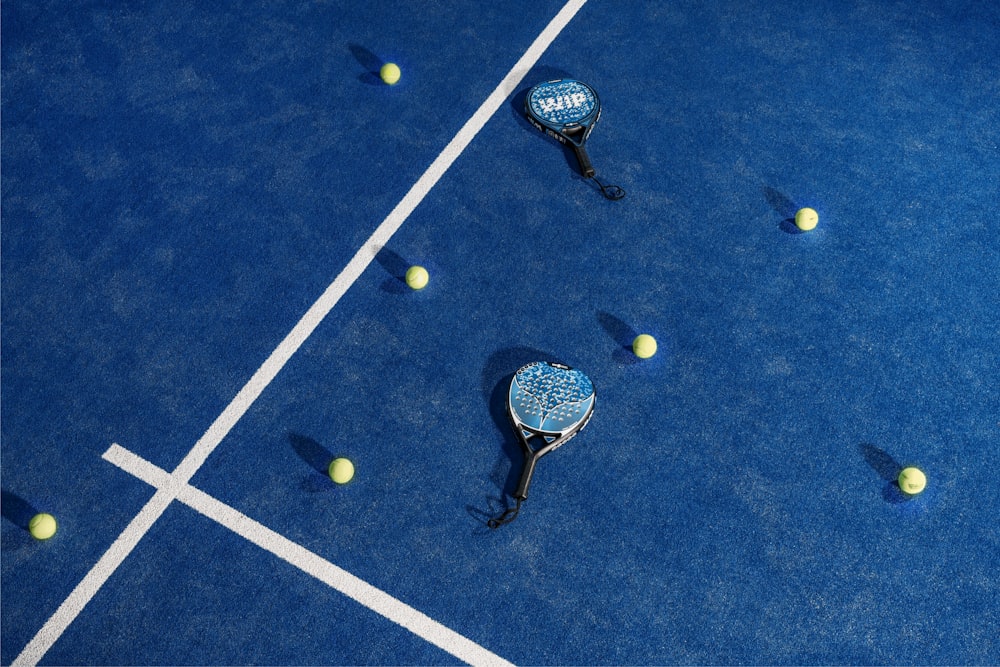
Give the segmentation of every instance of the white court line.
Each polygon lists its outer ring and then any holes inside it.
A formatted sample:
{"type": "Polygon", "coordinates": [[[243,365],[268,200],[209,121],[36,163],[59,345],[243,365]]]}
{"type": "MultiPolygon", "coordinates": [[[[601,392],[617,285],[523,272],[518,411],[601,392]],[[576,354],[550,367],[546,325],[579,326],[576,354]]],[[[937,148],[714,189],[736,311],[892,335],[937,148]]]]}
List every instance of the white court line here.
{"type": "Polygon", "coordinates": [[[507,661],[381,590],[371,585],[206,493],[188,484],[175,485],[175,479],[167,472],[114,443],[105,453],[103,458],[157,489],[171,488],[179,501],[326,584],[378,614],[394,622],[466,663],[476,665],[511,665],[507,661]]]}
{"type": "Polygon", "coordinates": [[[12,665],[36,665],[130,553],[176,496],[175,489],[184,487],[208,457],[231,430],[355,281],[502,104],[544,52],[587,0],[568,0],[499,84],[464,125],[319,298],[310,308],[192,448],[171,475],[173,481],[160,488],[16,658],[12,665]]]}

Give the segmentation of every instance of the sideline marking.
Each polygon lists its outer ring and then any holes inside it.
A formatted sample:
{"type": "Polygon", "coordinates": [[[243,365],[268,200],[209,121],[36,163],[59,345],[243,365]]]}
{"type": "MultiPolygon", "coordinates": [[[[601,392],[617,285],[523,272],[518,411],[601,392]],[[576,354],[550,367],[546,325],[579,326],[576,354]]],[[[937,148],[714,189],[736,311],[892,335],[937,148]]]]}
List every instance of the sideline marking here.
{"type": "Polygon", "coordinates": [[[117,444],[113,444],[103,455],[104,459],[159,490],[170,488],[180,502],[324,583],[376,613],[394,622],[459,659],[474,665],[497,665],[510,666],[509,662],[385,592],[364,581],[201,490],[187,484],[177,485],[176,479],[162,469],[117,444]]]}
{"type": "Polygon", "coordinates": [[[167,507],[231,430],[350,287],[356,281],[382,248],[515,89],[526,74],[587,0],[568,0],[503,79],[383,221],[340,273],[259,368],[183,459],[171,475],[171,481],[159,489],[14,660],[12,665],[36,665],[141,540],[167,507]]]}

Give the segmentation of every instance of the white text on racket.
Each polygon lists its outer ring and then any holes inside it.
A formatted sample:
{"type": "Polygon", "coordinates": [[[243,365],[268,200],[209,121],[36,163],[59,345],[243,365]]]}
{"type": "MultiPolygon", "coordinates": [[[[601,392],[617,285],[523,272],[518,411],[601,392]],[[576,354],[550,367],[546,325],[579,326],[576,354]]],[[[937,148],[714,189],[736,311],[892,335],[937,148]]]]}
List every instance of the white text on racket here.
{"type": "Polygon", "coordinates": [[[548,113],[565,109],[583,106],[587,101],[587,95],[581,92],[577,92],[569,95],[564,95],[537,100],[544,113],[548,113]]]}

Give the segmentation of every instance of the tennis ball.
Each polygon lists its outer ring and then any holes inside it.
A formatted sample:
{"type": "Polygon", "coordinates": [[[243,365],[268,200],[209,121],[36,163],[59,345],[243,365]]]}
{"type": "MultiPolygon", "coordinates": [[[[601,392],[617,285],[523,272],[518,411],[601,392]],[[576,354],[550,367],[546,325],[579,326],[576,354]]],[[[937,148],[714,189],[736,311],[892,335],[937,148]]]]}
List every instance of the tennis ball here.
{"type": "Polygon", "coordinates": [[[381,79],[387,84],[394,85],[400,80],[401,72],[398,66],[393,63],[386,63],[381,67],[380,72],[381,79]]]}
{"type": "Polygon", "coordinates": [[[635,355],[640,358],[645,359],[652,357],[657,352],[657,342],[650,334],[640,334],[633,340],[632,348],[635,355]]]}
{"type": "Polygon", "coordinates": [[[338,484],[346,484],[353,478],[355,470],[353,463],[347,458],[340,457],[335,459],[330,463],[328,471],[330,478],[338,484]]]}
{"type": "Polygon", "coordinates": [[[426,269],[421,266],[412,266],[407,271],[405,277],[406,284],[414,290],[419,290],[425,288],[429,281],[429,275],[426,269]]]}
{"type": "Polygon", "coordinates": [[[795,223],[798,228],[803,231],[809,231],[814,229],[818,223],[818,214],[814,209],[806,207],[799,210],[795,216],[795,223]]]}
{"type": "Polygon", "coordinates": [[[32,518],[29,523],[29,531],[32,536],[39,540],[46,540],[54,536],[57,530],[57,523],[55,519],[51,514],[45,513],[39,513],[32,518]]]}
{"type": "Polygon", "coordinates": [[[916,495],[922,492],[926,486],[926,476],[922,471],[915,467],[906,467],[900,472],[897,480],[900,488],[906,495],[916,495]]]}

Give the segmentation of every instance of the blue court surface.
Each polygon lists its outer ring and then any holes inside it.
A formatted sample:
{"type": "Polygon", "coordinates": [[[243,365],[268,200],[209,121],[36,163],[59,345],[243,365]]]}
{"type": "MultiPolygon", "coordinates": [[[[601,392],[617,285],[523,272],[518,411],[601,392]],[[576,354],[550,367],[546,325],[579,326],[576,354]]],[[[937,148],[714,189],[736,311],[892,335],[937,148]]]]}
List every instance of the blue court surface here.
{"type": "Polygon", "coordinates": [[[1000,6],[993,0],[789,0],[456,2],[4,1],[2,19],[2,663],[79,665],[392,664],[682,665],[693,664],[1000,664],[1000,240],[1000,6]],[[524,458],[505,411],[512,375],[530,361],[559,361],[587,373],[597,390],[593,418],[573,441],[540,459],[518,519],[493,530],[486,523],[512,505],[524,458]],[[527,123],[522,106],[532,84],[559,78],[581,79],[599,92],[604,112],[587,145],[599,178],[628,192],[611,202],[580,171],[573,153],[527,123]],[[910,464],[927,473],[923,494],[903,495],[896,474],[910,464]],[[57,535],[40,542],[26,528],[38,511],[57,517],[57,535]],[[325,470],[338,455],[355,462],[354,480],[337,486],[325,470]],[[657,338],[657,355],[639,360],[630,348],[638,332],[657,338]],[[414,292],[402,277],[414,263],[429,268],[430,285],[414,292]],[[818,210],[819,226],[802,233],[791,219],[802,206],[818,210]],[[377,72],[388,61],[400,64],[402,81],[386,86],[377,72]]]}

